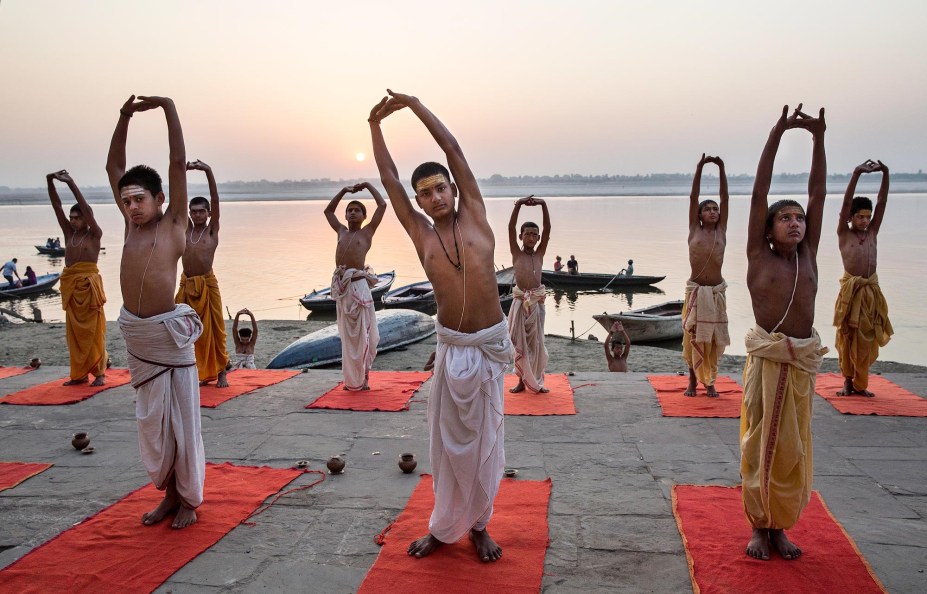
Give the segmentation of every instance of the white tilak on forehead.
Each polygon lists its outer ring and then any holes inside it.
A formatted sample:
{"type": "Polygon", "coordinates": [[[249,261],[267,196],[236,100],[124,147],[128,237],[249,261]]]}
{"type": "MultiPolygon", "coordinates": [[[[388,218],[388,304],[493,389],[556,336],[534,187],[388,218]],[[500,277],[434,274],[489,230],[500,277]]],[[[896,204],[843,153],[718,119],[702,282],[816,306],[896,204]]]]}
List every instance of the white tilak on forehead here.
{"type": "Polygon", "coordinates": [[[120,193],[121,197],[126,198],[130,198],[137,195],[145,193],[145,189],[140,186],[136,185],[129,185],[124,187],[123,187],[120,193]]]}

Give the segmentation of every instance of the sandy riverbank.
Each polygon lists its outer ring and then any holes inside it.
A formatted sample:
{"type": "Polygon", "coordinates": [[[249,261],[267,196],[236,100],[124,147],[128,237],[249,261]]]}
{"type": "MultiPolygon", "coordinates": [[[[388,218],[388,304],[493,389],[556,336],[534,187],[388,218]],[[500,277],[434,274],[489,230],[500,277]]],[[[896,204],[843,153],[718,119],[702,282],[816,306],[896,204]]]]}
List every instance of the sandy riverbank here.
{"type": "MultiPolygon", "coordinates": [[[[18,324],[0,324],[0,365],[9,366],[25,365],[32,357],[39,356],[47,365],[69,365],[64,323],[18,324]]],[[[572,341],[568,338],[548,335],[546,342],[550,356],[548,372],[570,372],[607,371],[602,342],[583,339],[572,341]]],[[[332,321],[265,320],[259,322],[259,336],[255,359],[258,368],[264,368],[275,354],[295,340],[311,332],[329,325],[332,321]]],[[[632,345],[629,361],[630,372],[647,372],[673,373],[686,371],[680,351],[663,348],[632,345]]],[[[380,354],[375,361],[374,370],[405,370],[420,369],[434,349],[435,336],[395,351],[380,354]]],[[[115,366],[122,367],[126,365],[125,345],[116,322],[111,320],[107,325],[107,347],[115,366]]],[[[927,372],[927,367],[887,361],[878,361],[872,366],[875,373],[916,373],[927,372]]],[[[745,357],[724,355],[718,372],[729,375],[742,373],[745,357]]],[[[838,370],[836,358],[826,358],[821,371],[834,372],[838,370]]],[[[234,349],[230,336],[231,322],[227,320],[228,347],[231,353],[234,349]]]]}

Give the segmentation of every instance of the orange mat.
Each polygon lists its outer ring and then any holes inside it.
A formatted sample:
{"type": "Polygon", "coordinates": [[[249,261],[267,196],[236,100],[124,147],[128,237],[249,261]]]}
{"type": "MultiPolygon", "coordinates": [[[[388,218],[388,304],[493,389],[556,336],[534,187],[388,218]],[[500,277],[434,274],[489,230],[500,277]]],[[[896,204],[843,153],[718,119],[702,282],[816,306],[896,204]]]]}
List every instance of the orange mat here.
{"type": "Polygon", "coordinates": [[[228,372],[227,376],[230,385],[226,388],[217,388],[214,383],[200,387],[200,401],[201,407],[214,408],[225,402],[234,398],[254,391],[258,389],[279,383],[291,378],[302,372],[292,370],[236,369],[228,372]]]}
{"type": "Polygon", "coordinates": [[[170,528],[170,517],[155,526],[142,526],[140,516],[155,507],[164,495],[151,485],[139,489],[107,508],[35,549],[0,572],[0,593],[99,592],[148,593],[156,588],[175,572],[215,543],[247,517],[266,499],[303,472],[299,470],[236,466],[226,463],[221,465],[207,464],[204,504],[197,510],[198,523],[181,530],[170,528]]]}
{"type": "Polygon", "coordinates": [[[0,492],[13,487],[53,466],[51,463],[35,463],[13,462],[0,462],[0,492]]]}
{"type": "Polygon", "coordinates": [[[575,415],[576,411],[573,398],[573,390],[569,383],[566,374],[545,374],[544,386],[551,391],[547,393],[536,393],[526,390],[514,395],[508,391],[517,385],[518,377],[514,374],[507,374],[504,379],[504,410],[506,415],[542,416],[549,415],[575,415]]]}
{"type": "Polygon", "coordinates": [[[760,591],[815,593],[852,592],[858,594],[886,592],[851,538],[833,516],[816,491],[793,529],[788,531],[788,537],[803,551],[799,560],[787,561],[773,551],[769,561],[753,559],[743,552],[751,536],[751,527],[744,516],[740,487],[674,485],[672,492],[673,511],[684,543],[694,592],[704,594],[754,593],[760,591]]]}
{"type": "Polygon", "coordinates": [[[20,375],[27,373],[34,370],[34,368],[28,366],[24,367],[6,367],[0,366],[0,379],[3,379],[20,375]]]}
{"type": "Polygon", "coordinates": [[[836,409],[843,414],[918,417],[927,417],[927,400],[899,386],[880,376],[870,375],[868,389],[876,395],[872,397],[858,396],[837,396],[836,392],[842,390],[844,379],[840,374],[818,374],[816,382],[816,393],[825,399],[836,409]]]}
{"type": "Polygon", "coordinates": [[[492,591],[510,594],[540,591],[544,565],[544,559],[549,541],[547,520],[551,481],[526,481],[514,479],[503,479],[494,504],[494,513],[488,527],[493,538],[503,549],[503,558],[493,563],[480,562],[467,535],[457,543],[442,546],[429,556],[419,559],[409,556],[406,551],[410,542],[428,533],[428,522],[434,503],[431,475],[423,475],[402,512],[388,530],[380,553],[358,590],[361,594],[403,592],[455,594],[492,591]]]}
{"type": "Polygon", "coordinates": [[[62,384],[70,378],[65,377],[35,386],[10,394],[0,399],[0,404],[27,405],[59,405],[76,403],[89,398],[103,391],[129,383],[131,378],[128,369],[109,368],[106,372],[106,384],[102,386],[90,386],[90,382],[73,386],[63,386],[62,384]]]}
{"type": "Polygon", "coordinates": [[[649,375],[647,378],[654,390],[665,417],[733,418],[739,418],[743,393],[742,388],[728,376],[718,376],[714,386],[720,395],[716,398],[707,396],[703,387],[700,383],[695,397],[688,397],[683,394],[688,385],[688,376],[675,376],[649,375]]]}
{"type": "Polygon", "coordinates": [[[371,389],[366,391],[348,391],[342,389],[343,381],[304,408],[311,408],[362,411],[378,411],[397,412],[409,409],[409,401],[431,375],[429,371],[403,372],[371,371],[368,380],[371,389]]]}

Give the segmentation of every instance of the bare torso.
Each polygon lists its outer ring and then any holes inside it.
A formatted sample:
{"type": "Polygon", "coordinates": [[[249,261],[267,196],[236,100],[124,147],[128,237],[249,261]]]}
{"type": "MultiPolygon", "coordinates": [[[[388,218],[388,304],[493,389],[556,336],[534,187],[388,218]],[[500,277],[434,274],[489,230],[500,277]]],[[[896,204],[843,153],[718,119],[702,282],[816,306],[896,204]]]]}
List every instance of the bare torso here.
{"type": "Polygon", "coordinates": [[[757,324],[770,333],[783,317],[788,309],[788,314],[777,331],[794,338],[807,338],[811,336],[811,331],[814,321],[814,311],[817,288],[817,273],[816,259],[805,245],[799,245],[795,254],[789,260],[768,248],[764,249],[756,257],[748,259],[747,283],[757,324]],[[796,286],[796,260],[798,264],[798,277],[796,286]],[[794,299],[792,298],[793,286],[795,287],[794,299]]]}
{"type": "Polygon", "coordinates": [[[182,258],[183,272],[188,277],[198,276],[208,274],[213,268],[214,256],[219,243],[218,232],[213,225],[209,224],[198,228],[189,224],[185,236],[185,247],[182,258]]]}
{"type": "Polygon", "coordinates": [[[541,275],[544,253],[536,250],[529,254],[523,249],[513,254],[513,262],[515,281],[516,285],[521,289],[527,291],[535,288],[541,285],[542,279],[541,275]]]}
{"type": "Polygon", "coordinates": [[[867,278],[876,273],[877,263],[877,234],[870,231],[860,232],[847,228],[838,234],[839,247],[845,271],[852,275],[867,278]]]}
{"type": "Polygon", "coordinates": [[[690,266],[691,270],[689,280],[703,286],[715,286],[723,282],[722,269],[726,244],[726,232],[719,224],[712,229],[708,229],[702,226],[693,226],[690,230],[688,241],[690,266]]]}
{"type": "Polygon", "coordinates": [[[353,268],[361,270],[365,267],[366,257],[372,245],[373,234],[365,227],[355,230],[350,230],[346,227],[342,227],[338,232],[338,240],[335,253],[336,266],[344,266],[347,268],[353,268]]]}
{"type": "Polygon", "coordinates": [[[69,236],[65,234],[65,266],[70,266],[80,262],[86,262],[97,263],[101,245],[101,236],[94,234],[89,227],[83,231],[74,232],[69,236]]]}
{"type": "Polygon", "coordinates": [[[186,218],[172,219],[169,213],[157,220],[140,227],[129,221],[120,269],[120,281],[124,305],[128,311],[139,317],[147,318],[173,310],[175,290],[177,279],[177,263],[183,254],[185,246],[186,218]]]}

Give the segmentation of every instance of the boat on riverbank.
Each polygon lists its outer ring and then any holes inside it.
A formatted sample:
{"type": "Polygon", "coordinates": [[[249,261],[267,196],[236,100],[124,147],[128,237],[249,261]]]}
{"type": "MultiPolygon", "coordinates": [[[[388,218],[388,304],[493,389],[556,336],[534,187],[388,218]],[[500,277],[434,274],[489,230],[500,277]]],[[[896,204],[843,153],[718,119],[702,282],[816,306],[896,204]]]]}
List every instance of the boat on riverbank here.
{"type": "MultiPolygon", "coordinates": [[[[331,296],[331,286],[320,290],[314,290],[310,293],[299,299],[300,304],[308,310],[315,312],[334,312],[336,308],[336,302],[331,296]]],[[[379,303],[383,295],[389,290],[395,279],[395,271],[389,272],[377,275],[378,281],[371,289],[371,294],[375,305],[379,303]]]]}
{"type": "Polygon", "coordinates": [[[683,300],[677,300],[615,314],[604,313],[592,316],[606,331],[610,331],[614,322],[620,320],[632,343],[650,342],[679,339],[683,336],[682,320],[683,300]]]}

